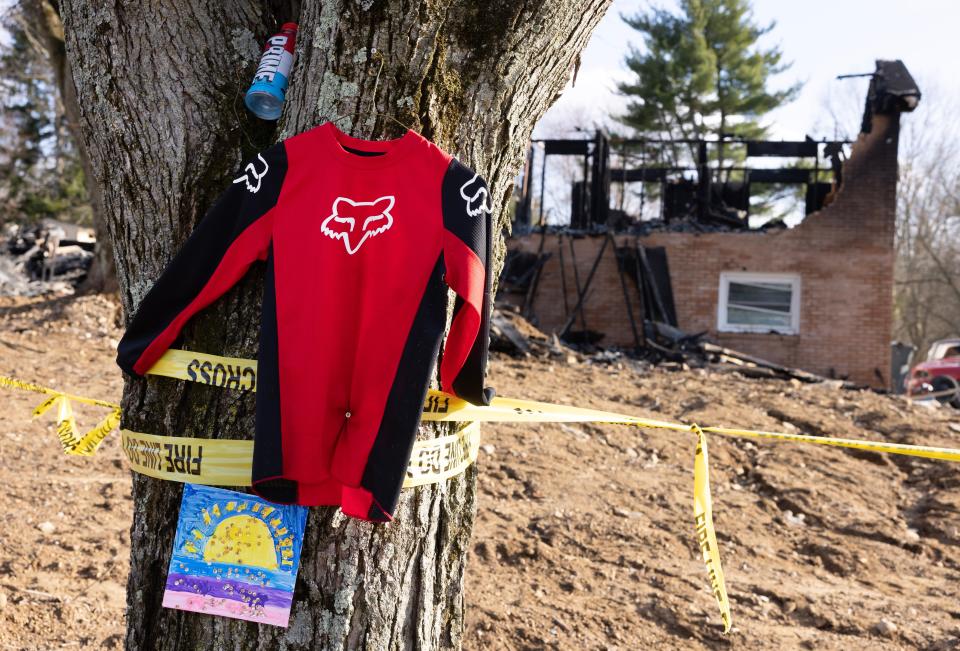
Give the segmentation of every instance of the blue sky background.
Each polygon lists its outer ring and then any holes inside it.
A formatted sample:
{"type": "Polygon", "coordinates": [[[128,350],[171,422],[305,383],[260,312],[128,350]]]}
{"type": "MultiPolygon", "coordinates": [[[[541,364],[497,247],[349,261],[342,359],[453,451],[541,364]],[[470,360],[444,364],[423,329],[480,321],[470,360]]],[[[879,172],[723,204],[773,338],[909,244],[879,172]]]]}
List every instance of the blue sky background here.
{"type": "MultiPolygon", "coordinates": [[[[943,0],[858,0],[806,0],[797,3],[780,0],[753,0],[755,22],[764,25],[775,19],[777,26],[764,39],[765,45],[779,45],[792,68],[772,81],[775,88],[801,81],[806,84],[797,100],[771,114],[768,120],[774,138],[801,139],[807,134],[819,138],[833,136],[834,121],[829,110],[832,105],[845,122],[856,121],[866,89],[866,79],[835,81],[838,74],[874,71],[874,59],[902,59],[925,94],[919,112],[933,93],[953,93],[956,55],[957,26],[960,21],[960,3],[943,0]]],[[[628,77],[623,61],[630,43],[641,46],[640,35],[622,21],[620,13],[633,14],[652,5],[671,7],[677,3],[665,0],[652,3],[633,0],[615,0],[583,54],[576,86],[567,89],[537,127],[536,135],[556,134],[573,124],[588,126],[612,112],[622,110],[625,101],[615,93],[615,83],[628,77]]],[[[854,134],[859,125],[854,123],[847,128],[854,134]]]]}

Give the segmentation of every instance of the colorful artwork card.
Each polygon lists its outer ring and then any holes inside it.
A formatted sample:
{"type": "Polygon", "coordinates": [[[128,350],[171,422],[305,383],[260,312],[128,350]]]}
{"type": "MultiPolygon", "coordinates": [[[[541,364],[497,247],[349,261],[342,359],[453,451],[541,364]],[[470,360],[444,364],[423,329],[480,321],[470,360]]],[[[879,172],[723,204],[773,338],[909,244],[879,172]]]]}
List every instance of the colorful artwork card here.
{"type": "Polygon", "coordinates": [[[273,504],[255,496],[201,485],[185,484],[179,518],[163,601],[164,607],[241,619],[287,627],[308,510],[302,506],[273,504]]]}

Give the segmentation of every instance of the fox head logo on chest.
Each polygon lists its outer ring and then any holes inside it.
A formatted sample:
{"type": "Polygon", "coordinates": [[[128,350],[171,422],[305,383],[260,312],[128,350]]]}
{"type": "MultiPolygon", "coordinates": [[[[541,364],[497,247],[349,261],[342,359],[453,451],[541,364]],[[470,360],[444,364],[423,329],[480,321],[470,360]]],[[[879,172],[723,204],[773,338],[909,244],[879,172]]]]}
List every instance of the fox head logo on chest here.
{"type": "Polygon", "coordinates": [[[321,223],[321,232],[330,238],[342,240],[348,254],[353,255],[368,238],[384,233],[393,225],[393,218],[390,212],[395,202],[394,196],[383,196],[371,202],[360,202],[339,196],[334,202],[331,214],[321,223]]]}

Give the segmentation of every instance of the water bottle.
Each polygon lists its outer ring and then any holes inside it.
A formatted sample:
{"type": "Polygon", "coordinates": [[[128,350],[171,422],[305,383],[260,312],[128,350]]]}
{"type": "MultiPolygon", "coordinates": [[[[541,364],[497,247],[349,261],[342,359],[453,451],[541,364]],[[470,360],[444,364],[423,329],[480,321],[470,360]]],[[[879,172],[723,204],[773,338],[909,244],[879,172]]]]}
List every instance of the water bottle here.
{"type": "Polygon", "coordinates": [[[282,25],[280,32],[270,37],[267,42],[251,86],[245,95],[245,103],[248,109],[258,117],[265,120],[276,120],[280,118],[293,59],[295,41],[298,28],[296,23],[289,22],[282,25]]]}

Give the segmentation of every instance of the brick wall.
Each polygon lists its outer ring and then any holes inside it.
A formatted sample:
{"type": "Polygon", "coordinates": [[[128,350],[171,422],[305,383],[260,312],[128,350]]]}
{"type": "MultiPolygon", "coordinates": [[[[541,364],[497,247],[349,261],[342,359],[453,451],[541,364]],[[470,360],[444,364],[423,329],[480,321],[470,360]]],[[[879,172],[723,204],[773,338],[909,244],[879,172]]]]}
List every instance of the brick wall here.
{"type": "MultiPolygon", "coordinates": [[[[861,134],[844,168],[844,183],[833,202],[792,229],[764,232],[688,233],[660,232],[639,239],[646,246],[663,246],[667,250],[679,325],[685,332],[707,331],[717,343],[773,361],[826,375],[832,373],[860,383],[883,387],[889,380],[894,253],[893,249],[899,115],[875,116],[871,134],[861,134]],[[801,276],[800,329],[797,335],[717,332],[717,308],[720,274],[725,271],[792,273],[801,276]]],[[[584,309],[587,328],[605,333],[602,344],[632,346],[633,339],[612,247],[608,246],[598,267],[584,309]]],[[[566,320],[562,286],[565,279],[567,310],[572,310],[577,300],[568,236],[562,236],[565,278],[560,273],[560,238],[547,234],[543,250],[553,254],[544,267],[532,309],[539,326],[547,332],[560,330],[566,320]]],[[[581,284],[585,281],[605,237],[597,235],[574,239],[576,262],[581,284]]],[[[511,240],[507,246],[535,252],[540,244],[540,233],[511,240]]],[[[616,235],[617,245],[633,245],[636,235],[616,235]]],[[[635,286],[627,284],[635,315],[639,319],[635,286]]]]}

